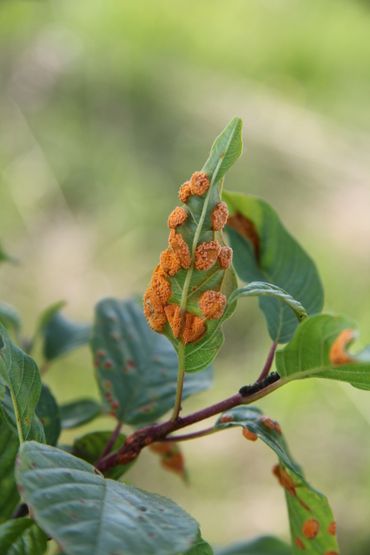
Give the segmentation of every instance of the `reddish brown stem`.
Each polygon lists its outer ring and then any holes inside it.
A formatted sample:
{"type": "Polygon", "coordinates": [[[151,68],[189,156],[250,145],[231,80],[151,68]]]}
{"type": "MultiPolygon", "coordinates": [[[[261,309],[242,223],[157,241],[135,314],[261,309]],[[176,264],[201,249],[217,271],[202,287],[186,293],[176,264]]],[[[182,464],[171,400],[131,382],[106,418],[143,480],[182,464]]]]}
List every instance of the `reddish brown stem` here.
{"type": "Polygon", "coordinates": [[[121,431],[122,427],[122,423],[118,422],[111,435],[97,463],[97,465],[98,465],[100,461],[106,457],[112,450],[115,443],[121,431]]]}
{"type": "Polygon", "coordinates": [[[270,349],[264,366],[259,376],[256,381],[256,383],[259,383],[263,381],[268,375],[271,369],[278,344],[275,342],[273,342],[270,349]]]}
{"type": "Polygon", "coordinates": [[[168,436],[162,439],[161,441],[166,442],[178,442],[183,441],[190,440],[210,435],[216,432],[217,430],[213,426],[203,430],[197,431],[192,433],[172,436],[168,436]]]}

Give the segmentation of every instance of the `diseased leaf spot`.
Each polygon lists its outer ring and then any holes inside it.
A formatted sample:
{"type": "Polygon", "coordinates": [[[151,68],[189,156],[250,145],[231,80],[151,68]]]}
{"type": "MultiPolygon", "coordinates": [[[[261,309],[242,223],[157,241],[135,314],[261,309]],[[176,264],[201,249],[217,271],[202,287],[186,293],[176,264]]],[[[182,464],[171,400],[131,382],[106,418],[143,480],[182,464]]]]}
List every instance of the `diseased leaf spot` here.
{"type": "Polygon", "coordinates": [[[339,365],[349,363],[353,361],[353,359],[346,350],[346,347],[352,342],[355,337],[355,332],[351,329],[344,329],[338,336],[333,343],[330,349],[329,355],[329,359],[331,363],[335,365],[339,365]]]}
{"type": "Polygon", "coordinates": [[[227,206],[225,202],[222,201],[217,204],[212,213],[212,218],[211,216],[212,224],[212,229],[215,231],[221,231],[224,227],[227,221],[229,215],[227,206]]]}
{"type": "Polygon", "coordinates": [[[180,233],[177,233],[173,230],[171,230],[169,238],[169,243],[179,260],[181,265],[184,269],[188,269],[191,264],[191,257],[189,248],[186,242],[180,233]]]}
{"type": "Polygon", "coordinates": [[[258,438],[257,434],[255,433],[247,427],[244,427],[242,431],[243,436],[248,440],[251,441],[256,441],[258,438]]]}
{"type": "Polygon", "coordinates": [[[190,186],[191,194],[201,196],[207,192],[209,188],[210,184],[209,178],[206,173],[199,171],[193,173],[191,177],[190,186]]]}
{"type": "Polygon", "coordinates": [[[315,539],[318,534],[320,529],[320,525],[318,521],[315,519],[309,519],[304,522],[302,529],[302,531],[304,535],[307,539],[315,539]]]}
{"type": "Polygon", "coordinates": [[[180,187],[179,192],[179,197],[180,201],[186,204],[188,200],[191,195],[191,186],[190,181],[187,181],[180,187]]]}
{"type": "Polygon", "coordinates": [[[294,483],[292,479],[289,475],[281,465],[278,464],[273,467],[273,474],[275,475],[279,482],[282,487],[291,494],[291,495],[296,496],[296,488],[294,483]]]}
{"type": "Polygon", "coordinates": [[[179,226],[183,224],[187,219],[188,215],[187,211],[184,208],[180,207],[176,207],[170,214],[168,218],[168,227],[171,229],[175,229],[179,226]]]}
{"type": "Polygon", "coordinates": [[[256,260],[259,261],[260,257],[260,239],[254,223],[239,212],[236,212],[235,214],[229,217],[227,222],[230,227],[234,229],[241,235],[252,243],[256,260]]]}
{"type": "Polygon", "coordinates": [[[213,240],[214,241],[200,243],[197,247],[195,253],[195,268],[198,270],[209,270],[215,263],[219,255],[221,250],[221,246],[217,241],[213,240]]]}
{"type": "Polygon", "coordinates": [[[305,550],[305,547],[303,542],[301,538],[297,537],[294,541],[295,541],[295,545],[296,545],[298,549],[303,550],[305,550]]]}
{"type": "Polygon", "coordinates": [[[232,258],[233,254],[232,248],[227,246],[225,246],[221,248],[218,259],[220,266],[224,269],[228,269],[230,266],[232,262],[232,258]]]}
{"type": "Polygon", "coordinates": [[[272,431],[274,431],[280,435],[281,435],[282,431],[279,423],[276,421],[266,416],[261,416],[260,419],[261,424],[266,428],[272,431]]]}
{"type": "Polygon", "coordinates": [[[335,536],[336,534],[336,522],[334,521],[330,523],[328,527],[328,533],[331,535],[335,536]]]}
{"type": "Polygon", "coordinates": [[[181,263],[178,257],[172,249],[167,249],[161,252],[160,259],[160,265],[163,271],[170,276],[174,276],[181,268],[181,263]]]}
{"type": "Polygon", "coordinates": [[[227,300],[225,295],[220,292],[211,290],[209,291],[205,291],[200,298],[199,303],[200,308],[207,319],[217,319],[221,318],[224,312],[226,305],[227,300]]]}

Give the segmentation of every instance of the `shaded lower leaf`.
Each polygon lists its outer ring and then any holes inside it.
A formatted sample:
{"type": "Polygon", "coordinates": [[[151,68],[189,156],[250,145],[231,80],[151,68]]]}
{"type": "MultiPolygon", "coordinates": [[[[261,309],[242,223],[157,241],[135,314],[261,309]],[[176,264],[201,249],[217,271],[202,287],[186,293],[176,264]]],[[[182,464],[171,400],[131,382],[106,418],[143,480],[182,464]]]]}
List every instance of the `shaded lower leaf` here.
{"type": "Polygon", "coordinates": [[[44,429],[46,442],[51,445],[56,445],[61,431],[61,425],[59,408],[55,398],[48,386],[44,384],[42,385],[41,394],[36,409],[36,413],[42,424],[44,429]]]}
{"type": "Polygon", "coordinates": [[[1,555],[43,555],[47,549],[47,538],[43,531],[29,518],[17,518],[0,525],[0,551],[1,555]]]}
{"type": "MultiPolygon", "coordinates": [[[[72,454],[96,466],[97,462],[102,455],[107,444],[112,435],[112,432],[99,431],[89,433],[79,438],[74,441],[72,454]]],[[[129,470],[133,463],[116,466],[104,472],[105,477],[117,480],[125,473],[129,470]]],[[[127,437],[123,434],[120,434],[117,438],[112,447],[112,451],[119,449],[124,443],[127,437]]]]}
{"type": "Polygon", "coordinates": [[[361,353],[353,354],[346,349],[357,336],[356,325],[346,317],[322,314],[307,318],[297,329],[292,339],[285,348],[276,353],[276,367],[283,381],[312,377],[332,379],[347,382],[358,388],[370,390],[370,349],[364,349],[361,353]]]}
{"type": "Polygon", "coordinates": [[[63,404],[59,406],[62,429],[69,429],[78,427],[91,421],[102,413],[102,406],[93,399],[80,399],[63,404]]]}
{"type": "Polygon", "coordinates": [[[63,355],[79,347],[88,343],[91,331],[91,326],[86,324],[79,324],[72,321],[67,318],[58,310],[53,312],[46,322],[41,327],[40,332],[43,338],[43,355],[46,360],[50,361],[63,355]]]}
{"type": "Polygon", "coordinates": [[[235,544],[216,550],[215,555],[292,555],[292,550],[289,545],[277,538],[270,536],[265,536],[248,541],[235,544]]]}
{"type": "Polygon", "coordinates": [[[16,485],[14,475],[14,469],[16,457],[18,451],[19,443],[17,435],[0,416],[0,523],[11,517],[19,501],[19,496],[16,485]]]}
{"type": "Polygon", "coordinates": [[[0,325],[0,400],[2,404],[4,415],[10,423],[14,422],[21,440],[34,439],[40,441],[44,441],[44,433],[43,428],[35,412],[41,392],[41,381],[38,368],[34,360],[26,354],[11,341],[4,327],[0,325]]]}
{"type": "Polygon", "coordinates": [[[320,555],[325,554],[338,555],[338,549],[335,525],[332,512],[326,497],[312,487],[306,480],[301,469],[293,459],[288,449],[279,425],[276,421],[262,415],[261,411],[255,407],[239,406],[222,414],[216,423],[216,429],[223,429],[238,426],[243,428],[243,435],[248,439],[255,439],[259,438],[272,448],[279,458],[279,464],[274,467],[274,473],[285,492],[288,509],[292,541],[292,553],[296,555],[300,554],[302,549],[313,555],[320,555]]]}
{"type": "MultiPolygon", "coordinates": [[[[323,304],[323,289],[319,275],[313,261],[285,228],[274,210],[264,201],[254,196],[225,191],[222,196],[229,206],[230,216],[226,229],[234,252],[233,263],[238,276],[245,282],[262,281],[268,282],[282,288],[295,299],[299,301],[309,314],[314,314],[321,311],[323,304]]],[[[291,338],[298,323],[290,308],[272,297],[261,297],[259,303],[267,321],[269,333],[274,342],[285,343],[291,338]]]]}
{"type": "Polygon", "coordinates": [[[9,331],[15,332],[14,333],[17,338],[21,328],[21,322],[20,317],[16,309],[10,305],[4,303],[0,303],[0,323],[9,331]]]}
{"type": "Polygon", "coordinates": [[[50,536],[56,540],[66,555],[169,555],[186,552],[190,549],[197,537],[198,526],[195,520],[173,502],[163,497],[145,492],[131,486],[104,478],[89,464],[58,449],[34,442],[25,442],[20,449],[16,472],[17,482],[22,491],[22,496],[30,508],[36,521],[50,536]]]}
{"type": "Polygon", "coordinates": [[[186,468],[185,463],[184,457],[181,449],[178,443],[170,441],[172,442],[157,442],[150,445],[150,450],[159,455],[162,467],[171,472],[175,473],[182,479],[186,482],[188,482],[188,473],[186,468]]]}
{"type": "MultiPolygon", "coordinates": [[[[123,422],[132,425],[139,425],[155,421],[173,407],[175,398],[178,367],[178,360],[175,350],[167,339],[151,330],[148,325],[141,309],[135,300],[122,301],[114,299],[106,299],[97,304],[92,346],[98,383],[106,410],[123,422]]],[[[211,385],[212,370],[209,368],[200,373],[187,375],[185,379],[183,398],[207,389],[211,385]]]]}

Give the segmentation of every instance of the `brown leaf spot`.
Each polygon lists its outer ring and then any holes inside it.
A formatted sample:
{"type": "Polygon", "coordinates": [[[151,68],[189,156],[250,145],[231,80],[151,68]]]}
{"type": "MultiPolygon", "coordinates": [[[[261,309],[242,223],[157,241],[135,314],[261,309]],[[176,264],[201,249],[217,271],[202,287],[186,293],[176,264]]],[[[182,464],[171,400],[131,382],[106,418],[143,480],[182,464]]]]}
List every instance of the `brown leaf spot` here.
{"type": "Polygon", "coordinates": [[[278,422],[266,416],[261,416],[260,419],[261,424],[268,429],[274,431],[279,434],[281,434],[282,433],[280,425],[278,422]]]}
{"type": "Polygon", "coordinates": [[[215,263],[219,254],[220,254],[221,248],[220,244],[216,241],[211,241],[200,243],[197,247],[195,253],[195,268],[198,270],[207,270],[211,268],[215,263]]]}
{"type": "Polygon", "coordinates": [[[236,212],[236,213],[228,218],[228,225],[234,229],[240,234],[244,237],[248,239],[252,243],[256,260],[259,261],[260,255],[260,240],[254,223],[250,220],[240,213],[236,212]]]}
{"type": "Polygon", "coordinates": [[[295,540],[295,545],[296,545],[298,549],[305,550],[305,547],[303,541],[302,542],[301,538],[297,537],[295,540]]]}
{"type": "Polygon", "coordinates": [[[243,436],[248,440],[251,441],[256,441],[258,438],[257,434],[252,431],[247,427],[244,427],[242,431],[243,436]]]}
{"type": "Polygon", "coordinates": [[[199,171],[193,173],[191,177],[190,186],[191,194],[199,196],[203,195],[209,188],[210,184],[209,179],[206,173],[199,171]]]}
{"type": "Polygon", "coordinates": [[[225,202],[219,202],[213,210],[211,220],[212,218],[212,229],[215,231],[219,231],[223,229],[227,221],[229,215],[227,206],[225,202]]]}
{"type": "Polygon", "coordinates": [[[207,319],[219,319],[223,315],[226,305],[227,300],[225,295],[220,292],[211,290],[203,293],[200,298],[199,303],[200,308],[207,319]]]}
{"type": "Polygon", "coordinates": [[[224,269],[226,269],[230,267],[232,261],[233,251],[230,247],[226,246],[225,246],[221,248],[220,253],[218,259],[220,266],[224,269]]]}
{"type": "Polygon", "coordinates": [[[171,229],[176,229],[176,227],[182,225],[186,220],[188,215],[187,212],[184,208],[180,207],[176,207],[171,213],[168,218],[168,227],[171,229]]]}
{"type": "Polygon", "coordinates": [[[179,192],[179,198],[181,202],[186,203],[191,195],[191,186],[190,181],[187,181],[180,187],[179,192]]]}
{"type": "Polygon", "coordinates": [[[291,494],[291,495],[296,496],[296,488],[294,483],[292,479],[286,471],[281,465],[278,464],[273,467],[273,474],[275,475],[279,482],[282,487],[291,494]]]}
{"type": "Polygon", "coordinates": [[[182,267],[182,268],[186,269],[190,267],[191,263],[191,257],[189,248],[186,242],[180,233],[177,233],[173,230],[171,230],[169,238],[169,242],[171,247],[178,258],[182,267]]]}
{"type": "Polygon", "coordinates": [[[339,334],[333,343],[330,349],[329,355],[329,359],[332,364],[337,365],[345,364],[350,362],[354,359],[347,353],[345,349],[351,342],[355,336],[354,330],[350,329],[345,329],[339,334]]]}
{"type": "Polygon", "coordinates": [[[320,529],[320,525],[318,521],[317,520],[312,518],[305,521],[302,528],[302,531],[304,535],[307,539],[314,539],[317,535],[318,534],[320,529]]]}
{"type": "Polygon", "coordinates": [[[181,263],[178,257],[172,249],[167,249],[161,252],[160,259],[160,266],[164,272],[170,276],[174,276],[181,268],[181,263]]]}
{"type": "Polygon", "coordinates": [[[328,527],[328,533],[331,535],[335,536],[336,534],[336,522],[334,521],[330,523],[328,527]]]}

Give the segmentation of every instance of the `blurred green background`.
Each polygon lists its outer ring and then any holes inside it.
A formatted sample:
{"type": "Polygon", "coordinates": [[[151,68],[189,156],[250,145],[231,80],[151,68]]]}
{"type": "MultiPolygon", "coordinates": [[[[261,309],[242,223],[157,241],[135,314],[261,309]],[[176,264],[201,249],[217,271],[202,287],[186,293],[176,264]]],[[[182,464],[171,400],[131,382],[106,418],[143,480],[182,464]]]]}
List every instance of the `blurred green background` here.
{"type": "MultiPolygon", "coordinates": [[[[1,298],[19,308],[29,334],[41,309],[58,299],[68,300],[67,315],[78,320],[92,321],[95,301],[105,296],[125,297],[143,291],[166,240],[165,218],[177,201],[177,187],[204,162],[213,139],[234,114],[244,118],[245,154],[226,178],[227,188],[259,194],[276,208],[289,229],[316,259],[326,290],[326,310],[347,313],[359,322],[362,333],[359,344],[370,341],[370,183],[370,3],[352,0],[232,0],[142,1],[92,0],[34,1],[0,0],[0,237],[9,251],[20,260],[20,266],[1,266],[1,298]]],[[[343,554],[370,555],[370,394],[346,386],[314,380],[290,385],[259,404],[282,424],[295,457],[303,463],[310,481],[329,496],[337,519],[343,554]]],[[[276,458],[261,444],[248,444],[236,430],[184,445],[192,486],[181,485],[175,476],[164,473],[152,453],[145,453],[128,476],[134,484],[172,497],[200,521],[205,539],[218,546],[265,532],[289,537],[283,493],[270,472],[276,458]]],[[[227,341],[216,363],[215,389],[186,402],[185,411],[228,395],[257,375],[270,344],[255,301],[245,300],[226,329],[227,341]]],[[[60,401],[82,394],[97,395],[87,348],[61,361],[46,376],[60,401]]],[[[99,422],[101,428],[113,427],[109,420],[99,422]]]]}

